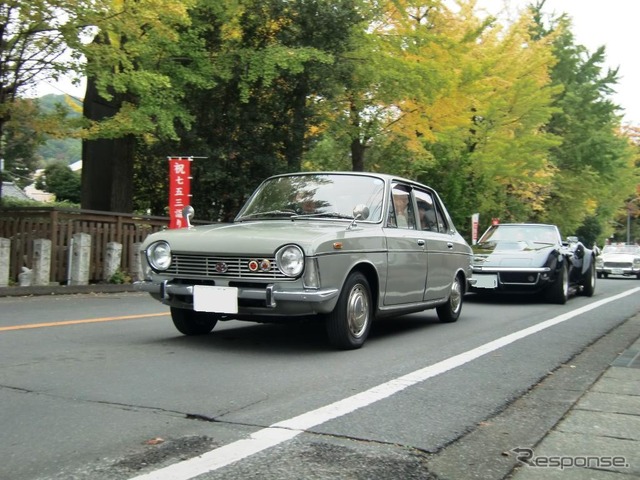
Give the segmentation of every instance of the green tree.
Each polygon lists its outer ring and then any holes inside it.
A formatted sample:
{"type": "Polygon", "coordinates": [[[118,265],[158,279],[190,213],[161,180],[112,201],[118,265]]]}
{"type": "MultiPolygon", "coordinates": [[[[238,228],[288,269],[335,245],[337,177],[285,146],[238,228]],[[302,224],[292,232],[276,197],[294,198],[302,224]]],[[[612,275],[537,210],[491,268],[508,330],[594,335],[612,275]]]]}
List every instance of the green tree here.
{"type": "MultiPolygon", "coordinates": [[[[18,109],[23,109],[25,105],[17,105],[15,100],[34,86],[40,79],[49,78],[56,79],[60,75],[77,67],[77,57],[73,55],[65,56],[66,46],[65,31],[69,32],[76,17],[76,7],[84,2],[76,0],[35,0],[28,2],[17,0],[3,0],[0,4],[0,140],[0,157],[9,159],[13,152],[4,151],[3,146],[11,141],[5,137],[5,128],[15,115],[19,115],[18,109]]],[[[13,134],[18,130],[14,121],[13,134]]]]}
{"type": "Polygon", "coordinates": [[[80,202],[80,191],[81,187],[80,182],[80,175],[76,172],[72,171],[65,162],[55,162],[46,167],[43,173],[36,182],[36,188],[54,194],[57,202],[62,202],[66,201],[77,204],[80,202]]]}
{"type": "Polygon", "coordinates": [[[625,200],[635,196],[635,189],[638,182],[633,166],[634,152],[627,137],[621,134],[619,108],[611,99],[618,77],[617,70],[604,69],[605,48],[601,47],[591,54],[584,46],[576,44],[571,29],[571,21],[565,16],[549,19],[550,25],[547,29],[540,22],[536,27],[536,33],[542,37],[549,35],[554,35],[554,53],[558,61],[551,73],[552,82],[563,90],[555,99],[556,112],[547,124],[545,130],[555,135],[563,141],[550,151],[550,160],[556,170],[544,208],[537,216],[536,220],[557,224],[566,236],[580,230],[598,231],[592,226],[594,219],[598,219],[599,229],[606,238],[613,230],[612,219],[625,200]]]}
{"type": "MultiPolygon", "coordinates": [[[[367,38],[348,56],[350,76],[346,77],[342,104],[336,103],[336,116],[327,118],[328,128],[322,133],[333,137],[332,143],[324,140],[316,144],[316,148],[349,144],[353,169],[382,170],[418,179],[437,188],[445,197],[458,225],[463,225],[470,214],[478,210],[484,219],[499,216],[506,220],[525,217],[542,208],[540,197],[544,195],[549,182],[548,148],[557,143],[552,136],[541,131],[541,127],[551,117],[554,88],[549,88],[549,70],[554,62],[549,40],[534,41],[529,34],[530,17],[526,14],[504,31],[491,19],[480,20],[474,13],[474,2],[459,2],[459,10],[454,13],[445,2],[381,1],[367,38]]],[[[317,163],[315,151],[306,156],[312,165],[317,163]]]]}
{"type": "MultiPolygon", "coordinates": [[[[141,168],[147,171],[156,164],[166,176],[166,162],[160,161],[169,155],[190,153],[199,157],[192,165],[194,205],[201,218],[228,220],[233,217],[246,198],[262,179],[271,174],[301,169],[302,154],[309,141],[308,132],[317,129],[318,109],[314,99],[331,95],[336,83],[331,75],[334,59],[348,47],[350,31],[354,24],[362,21],[355,8],[356,2],[292,1],[242,1],[242,11],[230,20],[218,6],[205,1],[191,12],[192,25],[216,61],[215,85],[211,88],[193,90],[184,100],[195,120],[191,128],[179,131],[180,143],[164,142],[144,148],[147,160],[141,168]]],[[[154,199],[148,198],[144,204],[151,204],[154,199]]]]}
{"type": "Polygon", "coordinates": [[[40,115],[37,102],[29,99],[16,99],[13,104],[11,118],[5,123],[3,139],[5,166],[5,175],[20,186],[23,187],[32,183],[31,176],[43,163],[43,159],[38,153],[38,149],[45,141],[45,136],[38,129],[38,122],[40,115]]]}

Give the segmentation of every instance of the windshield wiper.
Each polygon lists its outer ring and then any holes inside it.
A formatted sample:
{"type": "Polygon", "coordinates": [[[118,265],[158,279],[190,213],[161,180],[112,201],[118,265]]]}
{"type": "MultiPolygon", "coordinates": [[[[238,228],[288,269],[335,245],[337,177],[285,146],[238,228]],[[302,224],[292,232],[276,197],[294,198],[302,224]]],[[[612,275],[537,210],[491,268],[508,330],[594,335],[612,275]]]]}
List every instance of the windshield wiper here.
{"type": "Polygon", "coordinates": [[[293,220],[301,218],[316,218],[320,217],[333,218],[346,219],[353,220],[354,217],[351,215],[343,214],[336,212],[321,212],[323,213],[302,214],[294,215],[290,218],[293,220]]]}
{"type": "Polygon", "coordinates": [[[285,216],[289,217],[297,215],[294,210],[271,210],[273,211],[259,212],[243,215],[239,220],[257,217],[272,217],[285,216]]]}

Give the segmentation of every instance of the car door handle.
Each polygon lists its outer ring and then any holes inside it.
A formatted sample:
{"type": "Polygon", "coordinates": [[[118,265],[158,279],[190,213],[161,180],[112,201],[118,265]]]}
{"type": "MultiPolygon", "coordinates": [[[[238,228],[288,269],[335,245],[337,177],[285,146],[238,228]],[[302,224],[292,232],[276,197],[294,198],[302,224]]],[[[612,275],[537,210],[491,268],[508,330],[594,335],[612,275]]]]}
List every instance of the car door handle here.
{"type": "Polygon", "coordinates": [[[448,249],[453,249],[454,245],[453,243],[449,242],[447,244],[448,249]]]}
{"type": "Polygon", "coordinates": [[[424,246],[426,243],[424,239],[421,239],[417,240],[418,247],[419,246],[424,246]]]}

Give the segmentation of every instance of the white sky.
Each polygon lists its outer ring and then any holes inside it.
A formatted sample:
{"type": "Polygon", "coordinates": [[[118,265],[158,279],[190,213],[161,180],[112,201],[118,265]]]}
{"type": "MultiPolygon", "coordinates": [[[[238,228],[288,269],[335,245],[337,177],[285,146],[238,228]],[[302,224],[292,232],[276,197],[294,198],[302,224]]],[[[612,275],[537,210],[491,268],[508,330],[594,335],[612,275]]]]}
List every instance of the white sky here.
{"type": "MultiPolygon", "coordinates": [[[[566,13],[571,19],[576,43],[583,45],[591,52],[604,45],[606,49],[606,67],[614,68],[619,67],[619,80],[616,93],[611,99],[623,109],[623,123],[640,126],[640,58],[635,35],[640,29],[640,0],[546,0],[544,11],[555,14],[566,13]]],[[[495,15],[503,11],[514,14],[536,0],[477,0],[477,7],[482,8],[495,15]]],[[[57,94],[63,93],[82,98],[85,92],[84,84],[79,87],[73,87],[68,81],[56,82],[42,82],[37,88],[37,96],[50,93],[57,94]]]]}

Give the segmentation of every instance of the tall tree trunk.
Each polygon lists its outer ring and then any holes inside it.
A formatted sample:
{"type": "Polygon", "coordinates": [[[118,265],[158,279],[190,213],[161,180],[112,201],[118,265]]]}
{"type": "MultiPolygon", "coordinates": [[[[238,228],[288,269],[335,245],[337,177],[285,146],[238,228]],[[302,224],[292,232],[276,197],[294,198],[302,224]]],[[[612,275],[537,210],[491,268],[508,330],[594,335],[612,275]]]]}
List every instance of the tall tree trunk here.
{"type": "Polygon", "coordinates": [[[360,141],[359,137],[352,140],[351,145],[352,169],[355,172],[360,172],[364,171],[364,161],[366,146],[360,141]]]}
{"type": "MultiPolygon", "coordinates": [[[[125,213],[133,213],[133,160],[135,145],[135,139],[131,135],[123,138],[115,139],[85,140],[82,145],[82,174],[81,207],[85,209],[125,213]]],[[[89,77],[83,108],[84,116],[89,119],[98,121],[115,115],[120,107],[122,101],[115,96],[112,101],[107,101],[98,95],[94,80],[89,77]]]]}
{"type": "Polygon", "coordinates": [[[304,149],[304,138],[307,126],[306,100],[308,93],[306,77],[304,77],[299,80],[293,93],[292,105],[293,115],[290,126],[290,134],[288,135],[285,153],[287,163],[288,171],[292,172],[301,170],[301,161],[304,149]]]}
{"type": "Polygon", "coordinates": [[[353,135],[350,147],[352,162],[352,170],[355,172],[359,172],[364,171],[364,159],[366,147],[365,143],[360,139],[360,134],[362,126],[361,122],[360,111],[358,103],[354,97],[351,97],[350,102],[350,122],[352,127],[353,135]]]}

